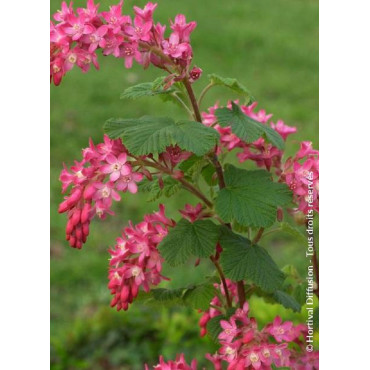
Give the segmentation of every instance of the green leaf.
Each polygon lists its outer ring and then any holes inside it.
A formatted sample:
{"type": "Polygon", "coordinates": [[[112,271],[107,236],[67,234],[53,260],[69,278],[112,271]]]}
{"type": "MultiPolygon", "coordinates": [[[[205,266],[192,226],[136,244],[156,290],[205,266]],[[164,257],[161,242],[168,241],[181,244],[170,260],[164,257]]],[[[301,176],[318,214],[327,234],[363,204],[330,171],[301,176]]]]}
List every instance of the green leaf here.
{"type": "Polygon", "coordinates": [[[216,175],[216,171],[213,165],[209,164],[207,164],[202,170],[201,172],[204,179],[209,186],[215,186],[218,184],[218,180],[216,175]]]}
{"type": "Polygon", "coordinates": [[[238,105],[232,102],[232,109],[222,108],[217,109],[215,113],[218,119],[218,123],[222,126],[231,126],[232,132],[241,139],[248,143],[252,143],[262,137],[266,139],[279,149],[284,149],[284,141],[280,135],[274,130],[268,126],[261,123],[249,117],[243,113],[238,105]]]}
{"type": "Polygon", "coordinates": [[[157,180],[148,181],[150,180],[145,179],[139,183],[139,191],[149,193],[148,202],[156,201],[158,199],[162,196],[170,197],[177,193],[181,188],[181,184],[170,176],[163,176],[163,186],[161,189],[157,180]]]}
{"type": "Polygon", "coordinates": [[[193,155],[179,165],[179,169],[184,172],[185,175],[188,176],[195,181],[197,180],[202,170],[207,164],[208,163],[206,159],[205,158],[194,155],[193,155]]]}
{"type": "Polygon", "coordinates": [[[128,88],[121,94],[120,99],[130,99],[134,100],[146,96],[152,96],[162,94],[171,94],[175,90],[172,88],[164,89],[163,86],[164,77],[158,77],[155,81],[151,82],[147,82],[132,86],[128,88]]]}
{"type": "Polygon", "coordinates": [[[271,367],[272,369],[275,370],[291,370],[291,368],[289,367],[278,367],[274,364],[272,362],[271,367]]]}
{"type": "Polygon", "coordinates": [[[299,230],[288,223],[286,222],[282,222],[280,225],[281,231],[282,231],[291,235],[298,241],[302,243],[305,245],[307,241],[307,239],[305,235],[299,230]]]}
{"type": "Polygon", "coordinates": [[[198,220],[192,223],[185,219],[181,219],[177,224],[162,241],[159,246],[160,253],[170,265],[175,266],[183,263],[192,255],[198,257],[208,257],[214,253],[219,236],[219,227],[209,220],[198,220]]]}
{"type": "Polygon", "coordinates": [[[220,243],[223,249],[220,260],[225,276],[233,281],[246,280],[250,280],[266,292],[273,292],[280,288],[284,281],[284,275],[265,249],[257,245],[252,245],[250,240],[239,235],[224,227],[221,232],[220,243]]]}
{"type": "Polygon", "coordinates": [[[137,155],[159,154],[163,152],[167,146],[173,145],[177,144],[181,149],[190,151],[199,156],[204,155],[216,145],[219,135],[217,131],[209,127],[207,127],[197,122],[189,121],[182,121],[176,122],[172,119],[167,117],[155,117],[145,116],[138,119],[110,119],[105,123],[104,128],[105,132],[113,139],[121,137],[125,145],[132,154],[137,155]]]}
{"type": "Polygon", "coordinates": [[[291,201],[292,196],[290,190],[285,184],[271,182],[271,176],[267,171],[261,170],[250,171],[237,168],[231,165],[226,165],[224,174],[226,185],[219,193],[215,202],[216,210],[220,217],[226,222],[237,221],[241,226],[268,227],[275,223],[277,207],[287,204],[291,201]]]}
{"type": "Polygon", "coordinates": [[[300,304],[302,305],[305,304],[306,300],[306,289],[307,285],[305,284],[301,284],[296,286],[293,292],[293,296],[296,301],[300,304]]]}
{"type": "Polygon", "coordinates": [[[207,310],[209,307],[210,302],[216,294],[216,290],[212,284],[202,284],[187,290],[184,295],[183,298],[185,302],[192,307],[196,309],[207,310]]]}
{"type": "Polygon", "coordinates": [[[163,302],[177,300],[181,299],[184,291],[184,288],[174,289],[156,288],[158,289],[152,289],[151,291],[154,299],[163,302]]]}
{"type": "Polygon", "coordinates": [[[177,128],[174,132],[174,136],[175,140],[180,147],[185,150],[192,152],[197,156],[201,156],[205,154],[216,145],[219,138],[219,133],[212,128],[203,125],[198,122],[190,121],[180,121],[176,123],[177,128]]]}
{"type": "Polygon", "coordinates": [[[273,297],[276,301],[277,302],[281,304],[286,308],[291,309],[296,312],[300,312],[301,310],[301,306],[293,297],[286,293],[280,290],[278,290],[274,292],[273,297]]]}
{"type": "Polygon", "coordinates": [[[228,78],[222,77],[216,74],[211,74],[207,76],[209,80],[213,85],[217,85],[226,87],[230,89],[234,92],[245,97],[246,98],[248,102],[250,102],[254,101],[254,99],[248,89],[234,78],[228,78]]]}

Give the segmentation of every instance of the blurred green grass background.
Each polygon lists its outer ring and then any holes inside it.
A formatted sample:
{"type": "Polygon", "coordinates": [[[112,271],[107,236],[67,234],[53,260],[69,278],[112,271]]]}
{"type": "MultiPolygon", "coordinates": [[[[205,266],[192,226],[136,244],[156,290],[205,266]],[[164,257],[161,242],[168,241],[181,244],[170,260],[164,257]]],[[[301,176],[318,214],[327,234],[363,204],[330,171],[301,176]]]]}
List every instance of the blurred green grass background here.
{"type": "MultiPolygon", "coordinates": [[[[67,246],[64,236],[66,217],[57,213],[58,204],[62,199],[58,177],[64,161],[68,165],[81,157],[81,148],[88,146],[88,137],[99,143],[103,137],[102,125],[109,117],[138,117],[144,114],[183,117],[183,112],[171,103],[165,104],[155,97],[136,101],[123,101],[118,98],[126,87],[136,83],[150,81],[161,75],[161,71],[151,68],[144,72],[139,65],[126,71],[121,60],[99,56],[101,71],[92,70],[87,74],[82,74],[77,68],[69,72],[59,87],[51,86],[51,368],[56,369],[142,369],[145,362],[155,364],[160,353],[173,359],[176,352],[185,352],[187,358],[196,357],[209,368],[202,358],[204,353],[216,349],[208,338],[199,339],[197,324],[200,315],[191,310],[174,307],[170,309],[146,307],[139,304],[132,306],[128,312],[117,312],[109,308],[110,296],[107,287],[107,248],[114,245],[115,239],[129,219],[139,222],[144,214],[156,210],[159,203],[147,203],[145,195],[127,196],[114,209],[117,215],[104,221],[94,221],[88,241],[81,252],[67,246]]],[[[297,126],[299,132],[290,138],[287,153],[295,152],[300,140],[311,140],[318,148],[318,0],[231,0],[225,1],[197,0],[160,0],[155,15],[156,20],[165,23],[179,13],[185,14],[188,20],[196,20],[198,25],[192,36],[195,63],[204,70],[203,78],[194,85],[198,93],[207,84],[206,75],[213,72],[226,77],[235,77],[249,88],[259,103],[258,107],[274,114],[273,120],[283,119],[286,124],[297,126]]],[[[305,266],[304,247],[284,235],[265,238],[263,244],[281,265],[295,263],[303,274],[305,266]]],[[[276,305],[266,305],[256,298],[251,303],[253,314],[264,323],[278,313],[286,319],[302,320],[303,316],[276,305]]],[[[199,281],[211,271],[205,262],[198,267],[177,268],[171,287],[182,286],[199,281]]],[[[214,88],[204,101],[203,110],[219,99],[221,105],[233,97],[226,89],[214,88]]],[[[190,195],[184,194],[178,199],[161,199],[166,205],[170,216],[177,219],[179,215],[176,210],[188,201],[193,201],[190,195]]],[[[132,5],[144,6],[145,1],[126,0],[124,7],[126,13],[132,14],[132,5]]],[[[60,0],[51,0],[51,13],[60,8],[60,0]]],[[[105,10],[117,1],[103,1],[100,8],[105,10]]],[[[74,7],[84,6],[86,1],[74,1],[74,7]]]]}

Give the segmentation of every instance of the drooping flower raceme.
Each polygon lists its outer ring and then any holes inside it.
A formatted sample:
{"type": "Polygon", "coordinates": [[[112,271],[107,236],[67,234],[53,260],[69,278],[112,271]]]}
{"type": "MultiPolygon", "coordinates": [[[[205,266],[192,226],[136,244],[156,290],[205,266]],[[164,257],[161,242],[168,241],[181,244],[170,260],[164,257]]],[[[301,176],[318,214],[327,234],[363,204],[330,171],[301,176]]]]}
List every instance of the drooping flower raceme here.
{"type": "Polygon", "coordinates": [[[162,265],[163,259],[157,250],[157,246],[168,233],[168,228],[175,226],[174,221],[169,219],[165,216],[165,210],[163,205],[160,205],[160,210],[153,214],[144,216],[144,221],[134,226],[130,221],[129,227],[125,228],[121,237],[117,238],[116,246],[108,252],[111,254],[109,273],[109,282],[108,286],[114,296],[111,302],[112,307],[116,306],[117,310],[127,310],[129,305],[137,295],[141,286],[145,292],[149,292],[151,286],[158,285],[165,277],[161,275],[162,265]]]}
{"type": "MultiPolygon", "coordinates": [[[[153,20],[153,13],[157,5],[150,2],[143,9],[134,6],[135,17],[122,14],[123,1],[110,7],[109,11],[98,12],[99,5],[94,4],[94,0],[88,0],[86,8],[78,8],[75,12],[70,2],[69,7],[66,2],[62,3],[61,10],[55,13],[53,17],[56,23],[51,22],[50,31],[50,76],[55,85],[59,85],[64,75],[76,65],[84,72],[87,72],[92,64],[98,69],[96,49],[102,49],[103,55],[112,55],[117,58],[123,59],[126,68],[131,68],[134,61],[146,67],[151,63],[157,67],[167,70],[175,68],[175,73],[183,78],[192,61],[192,48],[190,44],[190,35],[196,26],[195,22],[187,23],[184,15],[179,14],[171,24],[171,34],[167,39],[164,34],[166,27],[159,23],[155,24],[153,20]]],[[[197,80],[201,74],[201,69],[192,69],[191,82],[197,80]]]]}
{"type": "Polygon", "coordinates": [[[112,140],[105,136],[104,142],[95,146],[90,139],[90,146],[82,151],[83,157],[81,162],[76,161],[74,166],[69,169],[65,166],[61,173],[60,177],[63,193],[71,186],[71,192],[60,205],[58,211],[61,213],[68,212],[68,220],[66,228],[66,237],[72,247],[80,249],[85,242],[89,233],[89,225],[92,218],[96,215],[103,219],[109,214],[113,214],[111,208],[113,200],[118,202],[121,198],[118,191],[136,193],[137,187],[136,183],[142,180],[144,174],[133,171],[132,166],[127,159],[127,152],[120,139],[112,140]]]}

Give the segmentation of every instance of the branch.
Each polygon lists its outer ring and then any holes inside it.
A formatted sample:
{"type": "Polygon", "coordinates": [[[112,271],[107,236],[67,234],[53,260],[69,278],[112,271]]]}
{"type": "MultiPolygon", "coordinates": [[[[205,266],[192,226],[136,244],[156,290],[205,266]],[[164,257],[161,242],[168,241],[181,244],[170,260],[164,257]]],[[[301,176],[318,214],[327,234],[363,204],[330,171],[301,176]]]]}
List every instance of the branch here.
{"type": "Polygon", "coordinates": [[[264,232],[264,228],[262,226],[258,231],[258,232],[252,242],[252,244],[257,244],[258,242],[261,238],[264,232]]]}
{"type": "Polygon", "coordinates": [[[232,307],[232,302],[229,293],[225,277],[221,267],[218,262],[215,258],[214,256],[209,257],[214,264],[219,274],[224,290],[228,308],[232,307]]]}

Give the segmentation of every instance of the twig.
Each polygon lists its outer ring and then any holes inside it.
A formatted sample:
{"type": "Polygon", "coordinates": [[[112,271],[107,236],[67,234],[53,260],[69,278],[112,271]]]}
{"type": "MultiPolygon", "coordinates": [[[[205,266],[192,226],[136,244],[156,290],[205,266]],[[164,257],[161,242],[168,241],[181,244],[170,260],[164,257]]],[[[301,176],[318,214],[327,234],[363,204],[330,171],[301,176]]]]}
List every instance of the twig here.
{"type": "Polygon", "coordinates": [[[211,256],[210,258],[217,270],[221,280],[224,290],[228,308],[232,307],[232,303],[227,286],[226,279],[224,275],[223,271],[217,260],[216,260],[214,256],[211,256]]]}

